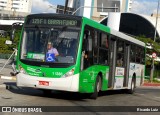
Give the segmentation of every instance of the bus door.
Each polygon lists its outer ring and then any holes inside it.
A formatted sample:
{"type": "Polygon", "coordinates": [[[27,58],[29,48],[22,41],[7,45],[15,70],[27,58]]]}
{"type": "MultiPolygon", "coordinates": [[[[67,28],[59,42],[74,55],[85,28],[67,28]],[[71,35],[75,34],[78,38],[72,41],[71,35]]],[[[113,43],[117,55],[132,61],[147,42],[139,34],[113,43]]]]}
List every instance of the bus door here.
{"type": "Polygon", "coordinates": [[[115,71],[115,78],[114,85],[114,89],[122,89],[123,87],[123,86],[125,75],[126,68],[125,67],[126,60],[125,59],[126,55],[125,52],[126,54],[125,50],[126,52],[125,47],[126,47],[125,45],[125,41],[120,38],[118,38],[117,41],[116,47],[117,45],[116,52],[116,67],[114,73],[115,71]]]}
{"type": "Polygon", "coordinates": [[[116,46],[117,48],[116,43],[117,45],[116,39],[111,37],[110,41],[109,45],[110,43],[109,48],[110,49],[109,52],[110,55],[109,60],[110,60],[109,63],[109,67],[110,67],[109,71],[108,84],[108,88],[113,88],[114,87],[115,77],[115,71],[116,67],[115,69],[116,61],[116,46]]]}
{"type": "Polygon", "coordinates": [[[127,87],[128,85],[129,70],[130,54],[130,45],[125,41],[119,38],[117,41],[116,56],[116,61],[115,76],[114,89],[123,89],[123,87],[127,87]]]}
{"type": "Polygon", "coordinates": [[[128,87],[129,74],[130,64],[130,45],[131,44],[127,43],[125,45],[125,54],[124,52],[125,55],[124,60],[125,60],[124,64],[125,68],[124,77],[123,87],[128,87]]]}
{"type": "Polygon", "coordinates": [[[92,65],[93,65],[93,61],[92,50],[92,39],[93,37],[92,36],[94,35],[92,30],[87,26],[86,26],[84,34],[83,42],[82,51],[81,66],[81,70],[84,70],[92,65]]]}

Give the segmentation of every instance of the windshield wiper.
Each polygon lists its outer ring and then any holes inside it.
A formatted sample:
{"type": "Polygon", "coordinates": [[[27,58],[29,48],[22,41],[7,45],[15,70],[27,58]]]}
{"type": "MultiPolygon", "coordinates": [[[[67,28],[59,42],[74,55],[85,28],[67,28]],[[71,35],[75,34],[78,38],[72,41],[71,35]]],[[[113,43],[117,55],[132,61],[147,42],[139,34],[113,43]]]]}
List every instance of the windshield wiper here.
{"type": "MultiPolygon", "coordinates": [[[[61,30],[58,34],[57,37],[64,31],[69,27],[67,26],[63,26],[61,30]]],[[[63,39],[58,43],[57,48],[59,47],[60,46],[58,45],[62,43],[64,39],[63,39]]]]}

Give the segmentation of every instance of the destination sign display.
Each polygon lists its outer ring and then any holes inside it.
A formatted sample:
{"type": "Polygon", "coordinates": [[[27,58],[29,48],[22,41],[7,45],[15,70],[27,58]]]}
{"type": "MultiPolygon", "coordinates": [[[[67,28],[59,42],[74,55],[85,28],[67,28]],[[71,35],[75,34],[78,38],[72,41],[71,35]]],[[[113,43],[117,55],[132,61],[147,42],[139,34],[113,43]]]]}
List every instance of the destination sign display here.
{"type": "Polygon", "coordinates": [[[80,26],[80,21],[79,20],[71,19],[58,19],[44,18],[31,18],[27,20],[27,24],[32,25],[49,25],[64,26],[80,26]]]}

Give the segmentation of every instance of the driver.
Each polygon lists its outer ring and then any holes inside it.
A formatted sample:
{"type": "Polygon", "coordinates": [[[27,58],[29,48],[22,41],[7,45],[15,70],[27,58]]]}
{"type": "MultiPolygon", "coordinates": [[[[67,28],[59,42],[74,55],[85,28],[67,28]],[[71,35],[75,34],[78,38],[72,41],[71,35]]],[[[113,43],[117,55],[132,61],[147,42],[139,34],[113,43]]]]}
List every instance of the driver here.
{"type": "Polygon", "coordinates": [[[59,54],[56,48],[53,47],[51,42],[48,42],[47,46],[48,52],[46,53],[54,54],[56,56],[60,55],[59,54]]]}

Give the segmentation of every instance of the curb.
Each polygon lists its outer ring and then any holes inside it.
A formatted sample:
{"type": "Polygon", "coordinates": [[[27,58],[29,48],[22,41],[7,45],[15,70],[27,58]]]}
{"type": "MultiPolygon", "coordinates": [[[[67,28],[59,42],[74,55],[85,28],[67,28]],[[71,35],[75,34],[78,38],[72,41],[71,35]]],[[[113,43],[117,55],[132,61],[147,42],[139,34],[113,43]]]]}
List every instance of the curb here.
{"type": "Polygon", "coordinates": [[[160,83],[144,83],[143,86],[147,86],[150,87],[151,86],[156,87],[160,87],[160,83]]]}
{"type": "Polygon", "coordinates": [[[146,86],[143,85],[139,87],[146,88],[153,88],[154,89],[155,88],[160,89],[160,86],[146,86]]]}

